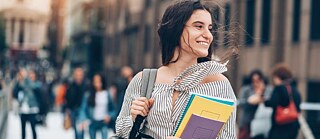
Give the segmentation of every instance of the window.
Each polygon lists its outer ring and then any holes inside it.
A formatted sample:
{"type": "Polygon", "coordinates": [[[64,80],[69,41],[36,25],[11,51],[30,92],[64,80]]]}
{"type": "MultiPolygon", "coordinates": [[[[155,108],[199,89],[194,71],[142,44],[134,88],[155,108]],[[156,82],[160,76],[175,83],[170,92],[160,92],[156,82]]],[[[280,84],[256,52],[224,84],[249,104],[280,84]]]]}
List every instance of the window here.
{"type": "Polygon", "coordinates": [[[18,36],[19,38],[18,41],[21,48],[22,46],[23,45],[25,40],[24,39],[24,29],[25,21],[24,20],[20,20],[20,25],[19,36],[18,36]]]}
{"type": "Polygon", "coordinates": [[[271,0],[263,0],[263,6],[262,17],[262,21],[261,38],[261,42],[262,44],[266,44],[269,43],[270,37],[270,18],[271,20],[270,16],[271,0]]]}
{"type": "Polygon", "coordinates": [[[292,28],[293,26],[292,31],[293,31],[292,34],[292,40],[293,42],[297,42],[299,41],[300,25],[300,15],[301,7],[300,9],[301,1],[302,0],[294,0],[293,15],[293,24],[292,28]]]}
{"type": "Polygon", "coordinates": [[[318,0],[312,0],[311,9],[311,21],[310,36],[311,40],[320,40],[320,25],[319,27],[320,23],[320,8],[318,6],[320,5],[320,1],[318,0]]]}
{"type": "Polygon", "coordinates": [[[129,35],[128,38],[128,46],[127,44],[128,55],[127,59],[128,63],[132,64],[136,64],[135,62],[135,58],[136,60],[138,56],[135,55],[137,54],[135,50],[136,50],[136,42],[138,34],[138,30],[131,30],[133,31],[129,34],[127,35],[129,35]]]}
{"type": "Polygon", "coordinates": [[[151,35],[152,31],[151,33],[151,27],[148,25],[145,26],[144,35],[144,52],[148,52],[151,45],[150,43],[151,41],[150,42],[151,37],[152,33],[151,35]]]}
{"type": "MultiPolygon", "coordinates": [[[[310,127],[313,133],[314,136],[315,134],[315,138],[320,138],[320,130],[318,130],[320,127],[320,112],[316,111],[307,111],[307,120],[310,127]]],[[[310,102],[319,103],[320,97],[320,81],[309,81],[308,84],[307,102],[310,102]]]]}
{"type": "Polygon", "coordinates": [[[247,0],[247,4],[246,19],[246,39],[245,44],[246,42],[247,46],[251,44],[253,44],[254,30],[255,9],[255,0],[247,0]]]}
{"type": "Polygon", "coordinates": [[[149,8],[151,6],[152,0],[145,0],[145,8],[149,8]]]}

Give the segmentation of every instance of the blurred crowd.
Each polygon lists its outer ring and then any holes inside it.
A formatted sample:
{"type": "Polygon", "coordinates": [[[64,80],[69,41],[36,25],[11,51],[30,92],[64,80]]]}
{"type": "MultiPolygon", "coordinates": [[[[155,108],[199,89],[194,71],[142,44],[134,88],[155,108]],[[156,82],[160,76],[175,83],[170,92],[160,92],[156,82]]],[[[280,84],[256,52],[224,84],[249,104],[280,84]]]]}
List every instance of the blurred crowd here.
{"type": "MultiPolygon", "coordinates": [[[[30,122],[33,139],[37,139],[36,125],[46,126],[46,117],[49,111],[61,112],[63,116],[63,126],[65,130],[73,129],[75,139],[83,139],[86,133],[91,139],[95,139],[98,132],[102,138],[107,138],[110,131],[115,132],[115,122],[118,114],[119,114],[127,86],[133,77],[133,71],[129,66],[124,66],[115,82],[107,84],[107,80],[108,76],[102,73],[96,73],[90,78],[86,78],[85,70],[81,67],[75,67],[70,78],[53,81],[49,83],[42,77],[40,77],[35,70],[22,68],[16,73],[12,91],[13,105],[14,109],[20,116],[22,139],[26,138],[26,125],[30,122]]],[[[266,77],[260,70],[255,70],[251,72],[243,82],[243,84],[238,95],[238,139],[270,139],[287,138],[293,139],[297,137],[300,126],[297,119],[284,124],[277,123],[275,112],[278,106],[288,106],[291,101],[293,102],[297,111],[300,112],[299,106],[301,102],[300,94],[296,87],[291,70],[284,64],[275,65],[270,78],[266,77]],[[267,80],[271,78],[271,83],[267,80]]]]}
{"type": "Polygon", "coordinates": [[[239,115],[238,117],[239,129],[238,139],[293,139],[297,138],[300,126],[298,121],[298,117],[296,117],[291,120],[288,118],[283,122],[279,122],[277,118],[278,116],[278,111],[279,107],[289,107],[292,101],[292,104],[297,113],[300,113],[300,109],[301,97],[299,92],[293,80],[293,76],[291,71],[285,64],[280,64],[275,66],[271,74],[272,84],[269,84],[267,79],[264,75],[260,70],[255,70],[251,72],[240,91],[238,99],[239,115]]]}
{"type": "Polygon", "coordinates": [[[86,133],[89,135],[91,139],[96,139],[96,132],[100,132],[102,138],[107,138],[110,131],[114,132],[115,122],[117,116],[120,111],[126,89],[133,76],[133,69],[125,65],[122,69],[118,79],[108,85],[106,81],[107,76],[102,73],[95,73],[91,79],[86,78],[85,70],[81,67],[75,67],[70,78],[62,79],[59,81],[54,81],[49,84],[44,80],[40,80],[36,71],[31,69],[22,68],[17,72],[13,81],[12,98],[13,110],[20,115],[22,139],[26,138],[26,126],[28,122],[32,130],[33,139],[37,139],[36,125],[46,126],[46,117],[49,111],[61,112],[64,116],[63,127],[67,130],[72,128],[76,139],[83,139],[86,133]]]}

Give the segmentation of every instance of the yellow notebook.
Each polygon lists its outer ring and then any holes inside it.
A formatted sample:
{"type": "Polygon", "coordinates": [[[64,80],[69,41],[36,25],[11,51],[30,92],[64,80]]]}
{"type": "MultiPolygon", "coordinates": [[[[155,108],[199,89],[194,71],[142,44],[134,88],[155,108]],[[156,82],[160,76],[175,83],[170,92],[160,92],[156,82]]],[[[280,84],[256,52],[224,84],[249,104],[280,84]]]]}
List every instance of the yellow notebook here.
{"type": "Polygon", "coordinates": [[[227,105],[201,97],[196,95],[193,99],[190,105],[181,122],[177,130],[175,135],[176,137],[180,137],[192,114],[194,114],[207,118],[223,122],[225,123],[229,118],[231,114],[234,109],[234,106],[227,105]]]}

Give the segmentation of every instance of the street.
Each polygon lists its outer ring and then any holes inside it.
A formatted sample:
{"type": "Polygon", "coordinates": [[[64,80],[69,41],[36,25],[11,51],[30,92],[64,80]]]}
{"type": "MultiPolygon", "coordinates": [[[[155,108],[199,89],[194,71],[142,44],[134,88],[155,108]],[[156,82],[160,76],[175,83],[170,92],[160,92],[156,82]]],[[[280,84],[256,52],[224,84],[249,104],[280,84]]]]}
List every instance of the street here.
{"type": "MultiPolygon", "coordinates": [[[[67,130],[64,130],[62,126],[63,118],[62,114],[57,112],[52,112],[48,114],[47,121],[47,127],[39,126],[35,127],[37,128],[37,135],[38,139],[70,139],[74,138],[73,131],[72,129],[67,130]]],[[[9,113],[8,134],[7,139],[20,139],[21,137],[21,133],[20,120],[19,115],[17,115],[12,112],[9,113]]],[[[32,139],[32,134],[30,125],[27,124],[26,130],[26,139],[32,139]]],[[[87,131],[86,134],[85,139],[89,139],[89,136],[87,131]]],[[[98,135],[97,133],[97,139],[101,138],[99,133],[98,135]]],[[[109,132],[109,136],[111,136],[113,132],[109,132]]]]}

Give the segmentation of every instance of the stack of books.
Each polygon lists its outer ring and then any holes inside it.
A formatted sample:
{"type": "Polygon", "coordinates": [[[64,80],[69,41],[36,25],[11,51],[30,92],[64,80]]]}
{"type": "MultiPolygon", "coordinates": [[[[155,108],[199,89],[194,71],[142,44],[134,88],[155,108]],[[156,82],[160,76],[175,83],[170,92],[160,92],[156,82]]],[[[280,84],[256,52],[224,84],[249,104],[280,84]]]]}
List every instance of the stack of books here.
{"type": "Polygon", "coordinates": [[[180,118],[178,125],[175,131],[175,136],[184,139],[196,138],[207,139],[215,139],[228,120],[233,110],[234,110],[235,104],[234,100],[230,99],[225,99],[214,97],[201,95],[199,94],[191,93],[190,98],[183,113],[180,118]]]}

